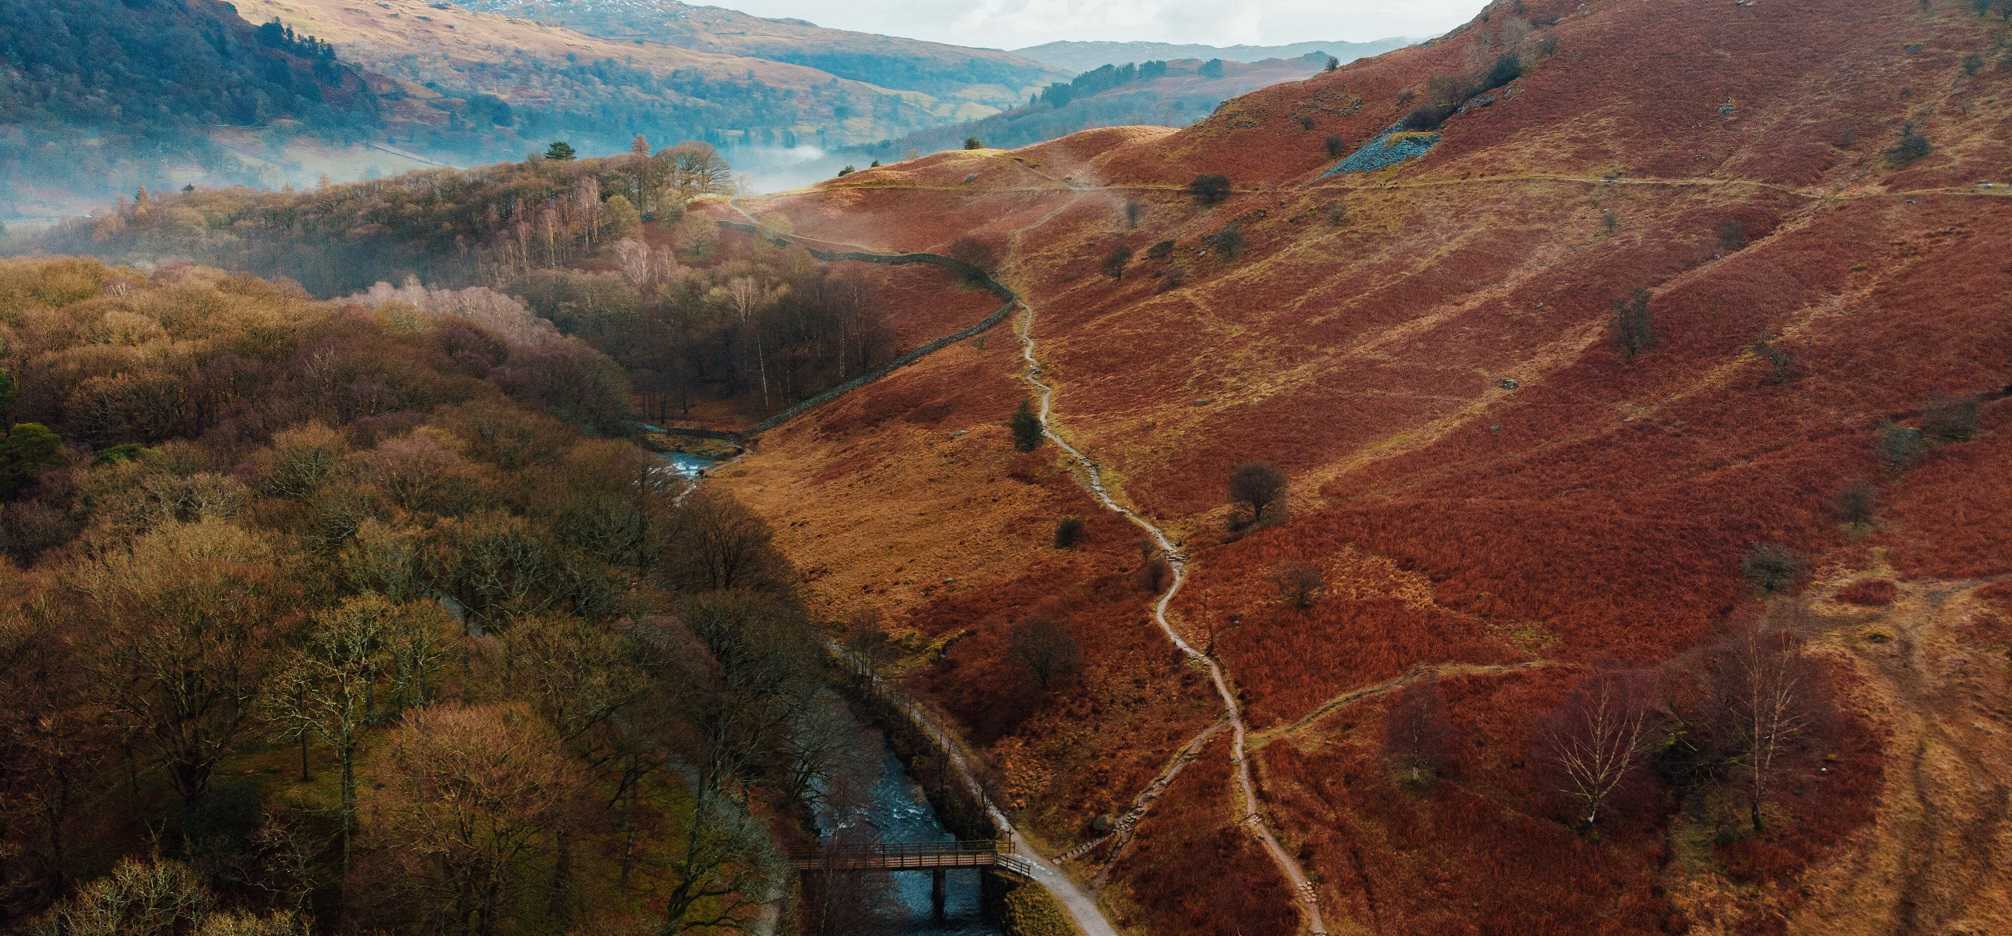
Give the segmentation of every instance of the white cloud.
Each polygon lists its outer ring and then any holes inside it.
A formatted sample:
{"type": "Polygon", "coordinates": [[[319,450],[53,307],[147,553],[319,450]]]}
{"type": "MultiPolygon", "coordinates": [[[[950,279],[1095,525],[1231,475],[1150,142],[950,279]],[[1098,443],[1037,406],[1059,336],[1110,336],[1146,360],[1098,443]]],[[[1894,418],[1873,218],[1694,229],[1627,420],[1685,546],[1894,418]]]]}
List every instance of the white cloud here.
{"type": "Polygon", "coordinates": [[[827,26],[983,47],[1014,48],[1060,39],[1195,42],[1215,45],[1287,43],[1314,40],[1364,40],[1400,35],[1421,38],[1440,34],[1477,14],[1484,0],[1135,0],[904,0],[861,3],[832,0],[713,0],[756,15],[800,17],[827,26]]]}

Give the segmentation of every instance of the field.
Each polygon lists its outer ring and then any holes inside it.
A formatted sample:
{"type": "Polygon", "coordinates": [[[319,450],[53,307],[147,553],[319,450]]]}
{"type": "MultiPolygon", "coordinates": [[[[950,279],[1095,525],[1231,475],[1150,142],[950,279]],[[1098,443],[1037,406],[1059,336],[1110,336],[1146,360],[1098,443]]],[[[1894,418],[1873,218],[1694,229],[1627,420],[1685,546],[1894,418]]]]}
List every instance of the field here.
{"type": "MultiPolygon", "coordinates": [[[[887,250],[933,250],[972,235],[1004,251],[1000,275],[1036,309],[1044,377],[1058,386],[1057,425],[1103,465],[1123,498],[1176,533],[1194,565],[1171,616],[1232,673],[1252,724],[1267,807],[1313,875],[1331,928],[1404,932],[1904,929],[1911,925],[2001,929],[2012,906],[2000,887],[1959,884],[2003,875],[2005,788],[1989,766],[2004,755],[2006,651],[2012,344],[2012,68],[1998,65],[2007,27],[1969,12],[1895,1],[1852,5],[1788,2],[1748,6],[1502,3],[1447,39],[1236,99],[1193,130],[1100,130],[1017,151],[940,154],[748,205],[761,218],[798,234],[887,250]],[[1762,606],[1741,565],[1760,544],[1780,544],[1807,564],[1810,644],[1845,699],[1836,728],[1813,741],[1767,835],[1726,833],[1727,797],[1687,794],[1646,772],[1597,841],[1573,832],[1534,766],[1535,723],[1588,671],[1611,664],[1684,672],[1721,630],[1762,606]],[[1376,173],[1327,177],[1326,134],[1364,143],[1432,94],[1429,76],[1476,73],[1507,51],[1524,59],[1524,76],[1448,121],[1426,158],[1376,173]],[[1421,794],[1393,782],[1378,747],[1392,689],[1435,672],[1463,743],[1456,775],[1421,794]],[[1279,465],[1292,486],[1289,520],[1247,535],[1227,532],[1229,472],[1252,459],[1279,465]],[[1280,602],[1274,574],[1302,562],[1322,570],[1326,593],[1307,611],[1280,602]],[[1632,356],[1616,343],[1615,309],[1644,289],[1655,338],[1632,356]],[[1211,207],[1183,190],[1200,173],[1227,175],[1234,193],[1211,207]],[[1932,144],[1922,159],[1889,158],[1906,123],[1932,144]],[[1134,251],[1120,278],[1102,269],[1117,246],[1134,251]],[[1849,886],[1866,868],[1891,877],[1891,888],[1849,886]],[[1847,491],[1874,505],[1849,517],[1847,491]]],[[[1012,346],[961,347],[765,441],[723,482],[775,521],[821,601],[876,618],[909,647],[908,685],[960,718],[1060,847],[1090,840],[1211,718],[1207,690],[1150,626],[1133,533],[1096,511],[1049,449],[1013,455],[1003,422],[1024,392],[1012,346]],[[998,676],[1007,632],[1043,602],[1060,602],[1089,659],[1082,682],[1019,719],[998,676]],[[1089,518],[1088,543],[1064,555],[1046,545],[1056,520],[1089,518]]],[[[1115,903],[1151,932],[1291,932],[1292,917],[1181,909],[1229,876],[1253,889],[1280,886],[1261,858],[1186,863],[1223,825],[1222,763],[1220,744],[1194,762],[1148,815],[1130,854],[1108,867],[1115,903]]]]}

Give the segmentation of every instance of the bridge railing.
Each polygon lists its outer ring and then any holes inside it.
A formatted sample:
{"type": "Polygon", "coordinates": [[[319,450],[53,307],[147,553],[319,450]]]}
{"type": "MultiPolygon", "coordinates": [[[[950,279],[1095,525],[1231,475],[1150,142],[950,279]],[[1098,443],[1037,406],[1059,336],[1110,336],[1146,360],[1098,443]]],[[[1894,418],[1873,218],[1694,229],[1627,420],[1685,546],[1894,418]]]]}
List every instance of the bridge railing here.
{"type": "Polygon", "coordinates": [[[1011,840],[969,840],[967,841],[889,843],[858,847],[833,849],[795,856],[791,862],[796,868],[807,870],[826,868],[883,868],[887,869],[974,866],[990,866],[1012,856],[1011,840]]]}

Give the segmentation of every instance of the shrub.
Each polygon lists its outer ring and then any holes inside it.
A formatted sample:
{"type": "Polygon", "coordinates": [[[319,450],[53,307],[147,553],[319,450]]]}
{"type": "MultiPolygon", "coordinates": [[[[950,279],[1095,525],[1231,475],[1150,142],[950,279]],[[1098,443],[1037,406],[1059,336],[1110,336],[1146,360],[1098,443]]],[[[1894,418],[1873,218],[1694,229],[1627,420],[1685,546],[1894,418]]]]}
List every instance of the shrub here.
{"type": "Polygon", "coordinates": [[[1657,346],[1658,340],[1654,330],[1650,307],[1650,296],[1646,289],[1638,289],[1629,299],[1616,301],[1614,314],[1616,342],[1626,360],[1630,361],[1657,346]]]}
{"type": "Polygon", "coordinates": [[[1418,107],[1406,115],[1401,124],[1404,129],[1414,131],[1429,131],[1438,129],[1458,110],[1458,104],[1447,102],[1437,102],[1418,107]]]}
{"type": "Polygon", "coordinates": [[[849,175],[857,171],[854,166],[847,164],[840,169],[836,175],[841,178],[849,175]]]}
{"type": "Polygon", "coordinates": [[[963,145],[964,150],[977,150],[983,148],[984,145],[981,139],[975,136],[971,136],[966,138],[963,145]]]}
{"type": "Polygon", "coordinates": [[[1144,204],[1135,200],[1128,200],[1124,206],[1125,217],[1128,228],[1135,229],[1143,218],[1146,212],[1144,204]]]}
{"type": "Polygon", "coordinates": [[[1188,186],[1188,192],[1199,203],[1205,205],[1215,205],[1227,199],[1232,193],[1231,181],[1224,175],[1204,174],[1195,177],[1188,186]]]}
{"type": "Polygon", "coordinates": [[[1790,354],[1769,341],[1763,340],[1753,346],[1751,351],[1769,365],[1768,383],[1779,385],[1792,382],[1801,376],[1800,369],[1790,354]]]}
{"type": "Polygon", "coordinates": [[[1723,253],[1734,253],[1746,247],[1750,241],[1744,224],[1737,219],[1727,219],[1719,225],[1717,234],[1720,248],[1723,253]]]}
{"type": "Polygon", "coordinates": [[[1228,487],[1228,494],[1233,506],[1232,527],[1240,528],[1278,519],[1285,509],[1288,488],[1285,476],[1276,466],[1262,462],[1249,462],[1238,466],[1231,475],[1228,487]]]}
{"type": "Polygon", "coordinates": [[[1889,423],[1880,428],[1877,438],[1877,448],[1882,462],[1890,469],[1898,471],[1912,466],[1926,450],[1927,446],[1921,430],[1889,423]]]}
{"type": "Polygon", "coordinates": [[[1219,257],[1226,260],[1235,258],[1241,251],[1245,243],[1239,224],[1234,222],[1214,234],[1206,236],[1204,240],[1216,253],[1219,257]]]}
{"type": "Polygon", "coordinates": [[[1971,53],[1962,60],[1961,67],[1965,76],[1974,76],[1981,71],[1985,63],[1983,57],[1976,53],[1971,53]]]}
{"type": "Polygon", "coordinates": [[[1837,496],[1836,508],[1839,519],[1844,522],[1856,526],[1869,525],[1875,517],[1877,505],[1877,491],[1870,483],[1860,482],[1848,487],[1837,496]]]}
{"type": "Polygon", "coordinates": [[[1070,549],[1082,541],[1086,526],[1081,518],[1074,516],[1067,516],[1058,522],[1054,535],[1054,544],[1057,548],[1070,549]]]}
{"type": "Polygon", "coordinates": [[[1338,227],[1346,225],[1349,216],[1346,206],[1341,203],[1335,203],[1324,209],[1324,215],[1330,225],[1338,227]]]}
{"type": "Polygon", "coordinates": [[[1893,147],[1886,151],[1885,157],[1889,165],[1895,168],[1907,166],[1929,155],[1934,148],[1927,138],[1918,132],[1911,122],[1903,125],[1900,138],[1893,147]]]}
{"type": "Polygon", "coordinates": [[[1153,260],[1164,260],[1171,257],[1176,247],[1175,241],[1170,239],[1157,242],[1148,249],[1146,256],[1153,260]]]}
{"type": "Polygon", "coordinates": [[[1301,611],[1309,610],[1318,602],[1325,588],[1325,578],[1319,567],[1306,563],[1296,563],[1281,569],[1275,574],[1274,580],[1281,600],[1301,611]]]}
{"type": "Polygon", "coordinates": [[[1974,437],[1978,422],[1978,403],[1973,399],[1946,399],[1937,402],[1926,411],[1923,418],[1922,433],[1929,444],[1938,445],[1969,441],[1974,437]]]}
{"type": "Polygon", "coordinates": [[[1325,146],[1327,154],[1330,158],[1338,158],[1345,154],[1346,148],[1344,138],[1339,135],[1328,135],[1325,139],[1325,146]]]}
{"type": "Polygon", "coordinates": [[[1133,249],[1128,245],[1120,244],[1113,247],[1104,259],[1102,269],[1105,275],[1115,280],[1121,279],[1125,270],[1133,255],[1133,249]]]}
{"type": "Polygon", "coordinates": [[[1310,131],[1314,129],[1315,125],[1314,119],[1308,115],[1302,115],[1297,118],[1297,121],[1303,131],[1310,131]]]}
{"type": "Polygon", "coordinates": [[[1483,92],[1509,84],[1522,76],[1524,70],[1519,57],[1514,53],[1505,53],[1498,58],[1484,77],[1479,90],[1483,92]]]}
{"type": "Polygon", "coordinates": [[[1024,400],[1009,419],[1008,425],[1013,437],[1015,448],[1022,452],[1031,452],[1040,446],[1044,435],[1042,422],[1033,409],[1029,401],[1024,400]]]}
{"type": "Polygon", "coordinates": [[[1162,591],[1167,585],[1171,576],[1171,567],[1165,555],[1151,539],[1141,539],[1138,544],[1141,557],[1141,564],[1135,575],[1137,583],[1144,592],[1156,594],[1162,591]]]}
{"type": "Polygon", "coordinates": [[[946,250],[948,256],[969,266],[971,270],[966,272],[967,281],[974,284],[982,284],[987,276],[995,270],[1000,260],[998,249],[988,242],[972,236],[962,236],[953,241],[946,250]]]}
{"type": "Polygon", "coordinates": [[[1751,548],[1741,565],[1742,574],[1763,594],[1774,595],[1792,590],[1804,573],[1804,563],[1794,552],[1784,545],[1776,543],[1761,543],[1751,548]]]}

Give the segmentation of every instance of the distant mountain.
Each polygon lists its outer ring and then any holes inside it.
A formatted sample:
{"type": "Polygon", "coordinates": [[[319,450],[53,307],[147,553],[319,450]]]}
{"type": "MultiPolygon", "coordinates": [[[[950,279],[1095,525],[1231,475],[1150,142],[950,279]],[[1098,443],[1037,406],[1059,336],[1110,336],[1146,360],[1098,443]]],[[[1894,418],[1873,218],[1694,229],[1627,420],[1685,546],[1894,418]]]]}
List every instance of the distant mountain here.
{"type": "Polygon", "coordinates": [[[1332,55],[1343,63],[1374,56],[1412,44],[1413,39],[1387,38],[1367,42],[1317,41],[1271,46],[1249,45],[1217,46],[1151,42],[1084,41],[1058,41],[1015,50],[1014,54],[1065,71],[1081,73],[1106,64],[1119,65],[1153,60],[1200,59],[1221,59],[1232,62],[1256,62],[1271,59],[1291,59],[1314,53],[1332,55]]]}
{"type": "Polygon", "coordinates": [[[918,131],[898,139],[859,148],[870,157],[885,160],[955,148],[973,136],[989,147],[1014,148],[1094,128],[1134,125],[1187,126],[1208,116],[1224,101],[1270,85],[1313,76],[1324,69],[1326,54],[1310,53],[1294,59],[1275,59],[1252,63],[1184,59],[1098,67],[1067,82],[1053,83],[1021,107],[975,121],[918,131]]]}
{"type": "MultiPolygon", "coordinates": [[[[997,110],[959,97],[941,99],[840,77],[813,67],[645,40],[613,25],[618,18],[585,16],[608,7],[582,6],[580,21],[601,29],[599,34],[512,13],[463,8],[440,0],[236,0],[244,16],[255,19],[277,16],[313,31],[397,85],[392,95],[401,106],[399,144],[466,163],[521,157],[527,148],[564,138],[588,154],[625,150],[638,132],[660,146],[686,139],[703,139],[720,146],[840,146],[983,115],[997,110]]],[[[1025,99],[1016,88],[1009,100],[1003,90],[991,96],[1005,104],[1025,99]]]]}
{"type": "Polygon", "coordinates": [[[720,7],[692,5],[671,0],[452,0],[461,7],[563,26],[589,35],[623,41],[640,41],[807,66],[836,76],[890,88],[953,96],[997,107],[1012,106],[1030,86],[1087,69],[1053,67],[1006,52],[819,27],[799,19],[767,19],[720,7]]]}
{"type": "Polygon", "coordinates": [[[106,194],[156,182],[171,171],[187,170],[225,179],[249,180],[257,171],[217,144],[215,136],[237,128],[270,130],[269,145],[297,135],[341,140],[373,131],[380,124],[382,103],[362,74],[327,44],[278,22],[256,25],[219,0],[0,0],[0,216],[48,191],[106,194]]]}

